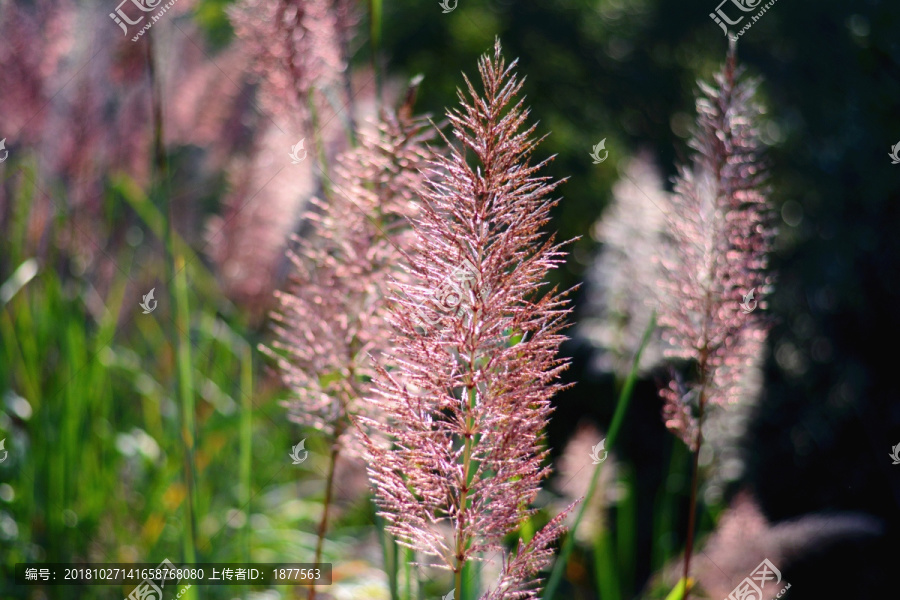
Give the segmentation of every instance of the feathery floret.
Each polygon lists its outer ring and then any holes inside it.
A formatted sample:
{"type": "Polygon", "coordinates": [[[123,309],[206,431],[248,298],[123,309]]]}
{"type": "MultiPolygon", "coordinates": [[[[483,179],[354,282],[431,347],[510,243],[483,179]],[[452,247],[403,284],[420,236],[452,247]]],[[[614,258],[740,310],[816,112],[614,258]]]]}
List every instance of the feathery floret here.
{"type": "Polygon", "coordinates": [[[338,438],[348,429],[350,417],[364,411],[366,404],[360,401],[369,393],[369,383],[374,373],[371,358],[387,351],[389,327],[386,317],[389,274],[399,262],[402,248],[409,244],[408,218],[416,213],[416,195],[422,187],[427,154],[425,143],[430,136],[423,119],[405,119],[386,114],[374,135],[364,135],[359,148],[339,156],[331,202],[313,201],[317,209],[306,216],[314,223],[311,236],[296,240],[297,250],[288,252],[297,272],[288,291],[275,293],[280,307],[273,316],[277,338],[273,347],[284,379],[295,396],[288,404],[294,420],[317,428],[338,438]]]}
{"type": "Polygon", "coordinates": [[[282,116],[298,115],[300,123],[306,123],[310,91],[315,87],[323,87],[336,82],[341,72],[346,68],[340,46],[341,31],[336,12],[328,0],[242,0],[228,12],[236,34],[254,57],[254,71],[261,84],[263,101],[274,114],[282,116]]]}
{"type": "Polygon", "coordinates": [[[689,167],[680,167],[673,194],[668,196],[668,233],[671,243],[661,261],[664,291],[659,320],[672,347],[669,354],[697,361],[699,376],[692,384],[674,381],[664,391],[666,423],[694,449],[699,444],[697,426],[705,404],[722,405],[737,399],[741,377],[759,351],[767,330],[760,313],[752,310],[766,305],[765,298],[771,287],[771,278],[765,271],[774,233],[769,224],[765,169],[760,157],[761,144],[754,125],[762,111],[754,99],[755,81],[737,81],[741,73],[736,69],[734,55],[730,55],[723,71],[715,75],[715,86],[703,84],[697,101],[698,119],[691,146],[696,152],[689,167]],[[752,291],[755,298],[742,307],[743,299],[752,291]]]}
{"type": "MultiPolygon", "coordinates": [[[[397,300],[390,317],[396,330],[392,343],[397,359],[397,370],[379,369],[373,402],[386,418],[365,423],[387,434],[393,445],[383,445],[367,437],[369,471],[380,510],[400,543],[437,560],[427,564],[454,571],[459,589],[464,565],[471,560],[484,560],[486,552],[501,552],[502,537],[518,529],[549,470],[541,465],[547,451],[542,447],[543,431],[551,412],[550,399],[560,386],[556,377],[566,365],[557,355],[568,304],[556,290],[539,293],[545,273],[562,262],[561,247],[540,233],[556,200],[548,198],[559,183],[536,174],[546,161],[532,166],[527,160],[539,142],[532,137],[535,127],[525,125],[529,113],[517,96],[523,85],[503,59],[498,41],[493,56],[483,56],[479,63],[483,95],[466,79],[468,97],[459,90],[461,108],[447,113],[459,145],[447,156],[433,161],[421,215],[414,223],[415,241],[409,268],[410,282],[397,282],[397,300]]],[[[554,520],[510,561],[490,598],[535,598],[536,573],[548,562],[549,546],[561,531],[561,519],[554,520]]]]}

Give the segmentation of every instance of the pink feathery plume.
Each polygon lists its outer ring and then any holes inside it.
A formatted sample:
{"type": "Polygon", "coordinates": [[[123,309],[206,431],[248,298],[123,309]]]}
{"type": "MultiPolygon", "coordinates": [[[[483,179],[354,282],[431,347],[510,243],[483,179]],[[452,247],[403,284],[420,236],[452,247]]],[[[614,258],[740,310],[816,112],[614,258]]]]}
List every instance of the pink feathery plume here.
{"type": "Polygon", "coordinates": [[[255,59],[255,73],[261,85],[263,102],[273,114],[281,116],[294,116],[305,126],[308,120],[309,95],[312,89],[334,84],[343,70],[347,67],[342,58],[339,27],[348,27],[349,17],[341,13],[341,24],[330,0],[241,0],[229,13],[237,37],[241,39],[255,59]]]}
{"type": "Polygon", "coordinates": [[[665,422],[693,451],[693,470],[683,574],[685,600],[690,596],[690,565],[693,548],[704,418],[708,406],[723,406],[737,399],[742,379],[751,368],[765,338],[767,327],[756,308],[760,303],[759,297],[769,293],[772,279],[765,271],[774,233],[769,224],[765,169],[760,157],[761,145],[755,124],[762,111],[754,100],[755,81],[739,81],[733,46],[722,72],[715,75],[715,85],[701,84],[697,102],[698,120],[690,143],[695,152],[690,166],[681,167],[666,209],[670,242],[660,261],[663,274],[659,321],[672,348],[667,354],[696,361],[697,376],[686,382],[677,377],[661,392],[665,422]]]}
{"type": "MultiPolygon", "coordinates": [[[[605,371],[614,371],[624,378],[630,372],[635,352],[640,345],[645,329],[658,305],[659,255],[660,244],[665,243],[666,216],[663,212],[667,194],[662,176],[650,153],[642,151],[625,163],[621,178],[613,187],[611,203],[591,229],[592,237],[602,244],[602,250],[586,275],[586,310],[578,324],[579,333],[604,351],[597,356],[597,367],[605,371]]],[[[663,359],[663,343],[655,337],[650,339],[641,356],[641,369],[652,369],[663,359]]]]}
{"type": "Polygon", "coordinates": [[[669,243],[661,262],[663,277],[659,322],[672,349],[667,354],[697,361],[698,377],[688,383],[676,379],[661,393],[665,401],[664,415],[668,425],[695,451],[701,442],[699,427],[706,405],[724,405],[737,400],[742,376],[760,351],[768,328],[756,307],[766,307],[765,297],[771,290],[771,277],[765,271],[774,233],[769,224],[769,210],[760,142],[754,125],[762,111],[754,99],[756,81],[739,81],[733,54],[722,71],[715,76],[715,85],[702,84],[697,104],[698,120],[690,146],[696,151],[690,166],[680,168],[673,194],[665,196],[669,243]]]}
{"type": "MultiPolygon", "coordinates": [[[[543,432],[552,409],[549,400],[560,387],[558,376],[567,363],[557,356],[568,301],[554,290],[539,294],[545,274],[564,260],[560,247],[541,233],[557,200],[549,197],[559,182],[536,174],[548,161],[532,166],[527,159],[540,141],[531,137],[536,127],[525,125],[529,112],[517,97],[522,85],[502,57],[498,40],[492,57],[484,55],[478,63],[484,91],[481,96],[467,78],[468,97],[459,90],[461,108],[447,113],[460,147],[433,161],[421,215],[414,221],[415,243],[409,258],[409,281],[397,282],[397,298],[390,317],[396,330],[392,340],[396,369],[378,369],[373,405],[383,414],[382,420],[363,419],[363,423],[392,440],[389,446],[366,436],[370,475],[380,512],[400,543],[434,559],[428,564],[454,572],[459,590],[465,564],[503,554],[502,539],[522,525],[546,475],[543,432]]],[[[561,519],[555,519],[511,560],[504,560],[503,576],[490,598],[536,598],[537,572],[547,563],[550,545],[562,531],[561,519]]]]}
{"type": "Polygon", "coordinates": [[[526,600],[539,597],[534,575],[548,568],[552,563],[554,554],[552,546],[565,528],[563,524],[570,511],[571,506],[553,519],[526,544],[520,540],[514,557],[505,557],[498,581],[495,587],[482,596],[481,600],[526,600]]]}
{"type": "Polygon", "coordinates": [[[330,202],[313,200],[316,209],[307,215],[313,226],[309,237],[295,239],[297,250],[288,252],[296,272],[287,291],[275,293],[279,307],[273,315],[277,339],[269,353],[276,357],[283,378],[294,394],[288,405],[294,421],[316,427],[333,437],[342,449],[347,447],[340,439],[348,430],[350,417],[368,412],[368,405],[361,400],[370,393],[370,382],[374,374],[372,357],[390,362],[386,357],[390,327],[386,318],[389,277],[401,260],[401,248],[410,245],[408,217],[415,215],[417,194],[423,188],[424,176],[421,172],[429,155],[424,145],[431,136],[427,121],[385,114],[375,133],[362,136],[361,146],[338,157],[334,190],[330,202]]]}
{"type": "Polygon", "coordinates": [[[222,216],[209,221],[210,254],[221,267],[222,279],[229,296],[249,308],[255,321],[270,309],[271,290],[279,285],[288,266],[283,249],[298,223],[283,216],[311,209],[311,195],[331,196],[331,168],[340,153],[348,148],[347,137],[355,138],[357,113],[349,75],[349,42],[357,17],[350,0],[240,0],[228,12],[237,36],[236,48],[252,66],[251,81],[258,84],[256,92],[261,106],[269,118],[253,141],[256,146],[249,159],[236,164],[228,171],[231,187],[222,216]],[[283,159],[298,142],[311,157],[302,167],[293,167],[290,177],[273,177],[271,152],[283,159]]]}
{"type": "Polygon", "coordinates": [[[342,65],[344,90],[348,107],[346,114],[348,128],[354,135],[356,131],[355,114],[357,110],[355,106],[355,94],[352,89],[350,63],[352,54],[351,45],[352,39],[360,20],[359,3],[355,0],[331,0],[335,17],[335,29],[342,65]]]}
{"type": "MultiPolygon", "coordinates": [[[[415,214],[417,204],[413,200],[424,186],[423,169],[429,154],[424,145],[432,133],[424,132],[427,121],[408,118],[401,110],[401,116],[386,115],[374,135],[364,137],[359,148],[339,156],[330,201],[311,200],[315,209],[306,216],[313,229],[308,237],[294,239],[298,249],[288,254],[297,272],[288,291],[275,293],[280,307],[273,316],[277,338],[272,349],[262,349],[274,357],[294,397],[287,404],[293,421],[316,427],[330,439],[330,456],[325,492],[313,563],[321,561],[339,456],[358,453],[358,445],[346,444],[352,419],[376,414],[364,400],[371,392],[375,358],[391,366],[386,302],[390,273],[396,269],[404,252],[400,249],[409,243],[409,217],[415,214]]],[[[309,591],[309,600],[315,600],[315,588],[309,591]]]]}

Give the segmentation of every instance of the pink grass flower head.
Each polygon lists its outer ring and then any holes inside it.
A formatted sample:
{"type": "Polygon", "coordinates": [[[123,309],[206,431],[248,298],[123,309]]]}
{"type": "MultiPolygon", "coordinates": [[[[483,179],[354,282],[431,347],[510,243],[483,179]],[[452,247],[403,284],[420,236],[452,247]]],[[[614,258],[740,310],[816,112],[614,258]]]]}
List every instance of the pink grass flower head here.
{"type": "Polygon", "coordinates": [[[668,425],[695,451],[701,443],[699,428],[706,405],[722,406],[737,400],[743,375],[761,350],[768,329],[758,308],[765,308],[772,280],[765,271],[773,237],[759,137],[755,125],[763,111],[754,100],[756,81],[739,80],[741,73],[735,66],[734,54],[730,54],[723,70],[715,76],[714,85],[701,84],[697,103],[698,119],[690,145],[696,151],[689,166],[680,167],[673,194],[666,196],[670,244],[660,262],[663,274],[659,322],[672,349],[667,354],[696,361],[698,378],[685,383],[676,379],[661,393],[665,401],[664,416],[668,425]]]}
{"type": "MultiPolygon", "coordinates": [[[[362,137],[361,146],[338,157],[333,193],[329,202],[314,200],[316,210],[306,215],[312,224],[310,236],[296,240],[298,249],[288,253],[297,273],[287,291],[275,293],[279,307],[273,316],[277,339],[273,345],[280,370],[294,397],[288,404],[294,420],[340,438],[348,429],[350,417],[365,412],[368,405],[361,400],[370,393],[370,381],[374,375],[373,356],[390,365],[387,356],[389,332],[386,301],[390,273],[395,272],[402,256],[401,249],[410,243],[409,217],[416,213],[416,196],[422,188],[428,152],[424,144],[431,136],[426,120],[385,114],[376,131],[362,137]]],[[[336,439],[343,449],[349,447],[336,439]]]]}
{"type": "Polygon", "coordinates": [[[339,26],[348,27],[350,22],[349,9],[341,9],[337,14],[329,0],[242,0],[228,12],[236,34],[254,58],[256,76],[261,85],[263,102],[273,114],[281,116],[294,116],[299,123],[306,124],[311,90],[321,88],[335,83],[346,66],[342,58],[339,26]]]}
{"type": "Polygon", "coordinates": [[[556,378],[567,363],[557,355],[568,302],[554,290],[539,293],[545,273],[563,262],[561,247],[540,233],[556,200],[549,197],[559,182],[536,174],[547,162],[531,165],[527,160],[540,141],[532,137],[535,127],[525,125],[529,112],[517,97],[522,85],[513,72],[515,62],[507,66],[497,41],[493,57],[485,54],[478,63],[484,90],[481,96],[467,78],[467,95],[459,91],[461,108],[447,112],[458,146],[452,148],[448,157],[434,159],[420,217],[414,221],[415,243],[409,258],[410,281],[397,283],[398,294],[391,318],[396,331],[392,341],[398,369],[379,369],[373,403],[386,419],[362,421],[392,441],[391,446],[366,437],[370,472],[379,510],[400,543],[432,559],[424,564],[453,571],[459,590],[466,563],[504,556],[500,579],[486,598],[536,598],[537,574],[550,561],[552,544],[562,530],[561,514],[511,557],[505,555],[501,540],[521,526],[548,472],[542,434],[551,412],[550,399],[560,386],[556,378]],[[457,297],[449,304],[437,301],[434,294],[451,286],[457,297]]]}
{"type": "MultiPolygon", "coordinates": [[[[621,176],[612,189],[612,201],[592,228],[592,237],[602,244],[602,250],[586,275],[586,312],[578,322],[579,333],[600,349],[595,360],[596,368],[606,372],[614,372],[624,379],[630,371],[634,354],[639,346],[653,311],[657,309],[660,272],[659,260],[660,246],[667,242],[665,205],[667,200],[662,176],[649,151],[642,151],[625,163],[621,176]]],[[[663,343],[655,335],[644,349],[639,367],[643,370],[656,367],[663,358],[663,343]]]]}

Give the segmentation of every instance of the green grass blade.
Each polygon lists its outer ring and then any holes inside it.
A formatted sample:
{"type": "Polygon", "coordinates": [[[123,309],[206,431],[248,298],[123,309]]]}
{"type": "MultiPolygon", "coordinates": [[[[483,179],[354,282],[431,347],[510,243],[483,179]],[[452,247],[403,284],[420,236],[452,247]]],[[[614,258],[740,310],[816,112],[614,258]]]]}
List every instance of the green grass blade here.
{"type": "Polygon", "coordinates": [[[655,571],[663,567],[675,556],[676,550],[675,546],[677,519],[676,515],[679,505],[679,495],[673,491],[673,480],[677,474],[684,473],[688,467],[689,453],[686,446],[680,442],[674,443],[675,438],[671,437],[668,443],[670,450],[669,466],[666,471],[666,477],[657,496],[654,507],[654,531],[653,536],[654,544],[652,552],[651,568],[655,571]]]}
{"type": "Polygon", "coordinates": [[[38,274],[39,268],[37,260],[33,258],[29,258],[21,263],[11,276],[0,286],[0,310],[29,282],[38,274]]]}
{"type": "Polygon", "coordinates": [[[219,286],[213,274],[203,267],[203,262],[186,241],[172,228],[170,229],[165,216],[147,196],[134,180],[122,174],[112,179],[111,190],[125,200],[155,236],[162,240],[171,239],[171,252],[176,253],[182,257],[191,270],[192,286],[196,288],[200,286],[205,290],[218,290],[219,286]]]}
{"type": "Polygon", "coordinates": [[[593,544],[595,577],[598,597],[604,600],[621,600],[619,577],[611,537],[611,531],[605,527],[599,533],[593,544]]]}
{"type": "MultiPolygon", "coordinates": [[[[604,462],[595,465],[588,491],[579,508],[578,513],[569,533],[566,537],[545,588],[543,599],[548,600],[552,599],[561,581],[568,558],[574,548],[575,538],[575,533],[595,492],[599,474],[604,462]]],[[[606,450],[610,450],[614,445],[629,405],[636,379],[641,356],[656,326],[656,317],[654,312],[643,335],[639,348],[635,354],[630,372],[620,392],[613,418],[607,437],[606,450]]]]}
{"type": "Polygon", "coordinates": [[[411,575],[412,567],[412,563],[414,559],[412,550],[408,548],[403,548],[404,558],[404,568],[405,590],[405,596],[406,600],[412,600],[412,585],[411,583],[412,579],[411,575]]]}
{"type": "MultiPolygon", "coordinates": [[[[253,362],[252,351],[246,346],[241,363],[241,381],[240,400],[241,404],[240,423],[240,448],[239,453],[241,486],[240,487],[240,504],[245,516],[242,532],[241,551],[241,559],[248,564],[251,560],[251,531],[250,526],[251,518],[252,456],[252,402],[253,380],[253,362]]],[[[244,588],[244,594],[248,592],[249,588],[244,588]]]]}
{"type": "MultiPolygon", "coordinates": [[[[686,583],[684,578],[681,578],[671,592],[667,595],[665,600],[680,600],[683,598],[685,591],[686,583]]],[[[692,580],[689,579],[687,583],[691,586],[692,580]]]]}
{"type": "Polygon", "coordinates": [[[387,577],[391,600],[401,600],[398,590],[398,546],[391,535],[385,529],[386,521],[374,511],[376,510],[373,506],[374,520],[378,533],[378,537],[383,555],[385,567],[385,573],[387,577]]]}
{"type": "Polygon", "coordinates": [[[616,534],[618,572],[620,584],[619,590],[622,597],[628,598],[633,597],[632,588],[634,582],[635,570],[637,519],[637,479],[632,469],[626,467],[623,478],[627,494],[617,505],[616,516],[617,523],[616,534]]]}
{"type": "Polygon", "coordinates": [[[190,325],[187,283],[184,260],[182,256],[176,256],[174,262],[175,275],[173,293],[176,312],[177,362],[178,384],[181,403],[181,438],[184,450],[187,518],[184,527],[184,541],[185,562],[190,563],[196,562],[196,525],[197,521],[195,483],[196,470],[194,460],[196,438],[195,421],[194,385],[192,367],[192,349],[189,337],[190,325]]]}

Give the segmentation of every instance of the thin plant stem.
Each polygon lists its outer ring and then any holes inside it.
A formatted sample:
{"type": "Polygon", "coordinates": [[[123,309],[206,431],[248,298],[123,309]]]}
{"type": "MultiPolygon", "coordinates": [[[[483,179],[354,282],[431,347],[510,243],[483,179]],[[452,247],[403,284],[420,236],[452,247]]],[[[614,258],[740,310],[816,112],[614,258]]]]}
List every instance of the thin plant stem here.
{"type": "Polygon", "coordinates": [[[196,439],[194,417],[193,379],[191,369],[191,346],[186,334],[179,334],[189,327],[188,315],[189,311],[184,257],[178,255],[173,258],[176,271],[174,286],[174,293],[176,300],[176,320],[179,330],[177,351],[178,379],[182,409],[182,439],[184,447],[185,477],[187,490],[188,534],[185,540],[185,561],[189,563],[195,562],[197,508],[196,507],[195,480],[194,451],[196,439]]]}
{"type": "Polygon", "coordinates": [[[637,479],[633,470],[629,468],[624,468],[622,478],[627,491],[623,499],[618,502],[615,510],[617,523],[615,539],[617,551],[615,556],[621,558],[618,562],[619,595],[623,598],[631,598],[635,572],[636,543],[637,521],[637,479]]]}
{"type": "MultiPolygon", "coordinates": [[[[674,515],[678,510],[676,506],[677,500],[673,492],[668,491],[668,486],[663,486],[655,502],[654,515],[655,515],[653,540],[668,540],[675,530],[674,515]]],[[[683,471],[687,457],[681,448],[686,448],[682,443],[673,443],[666,473],[679,473],[683,471]]],[[[654,572],[670,561],[673,550],[670,543],[665,544],[657,542],[653,548],[653,557],[651,563],[651,568],[654,572]]]]}
{"type": "Polygon", "coordinates": [[[318,125],[318,113],[315,101],[314,90],[310,89],[307,100],[310,115],[308,125],[312,133],[314,148],[314,154],[321,170],[321,176],[316,173],[317,187],[321,186],[324,192],[330,196],[332,191],[328,167],[327,156],[325,147],[324,136],[318,125]]]}
{"type": "MultiPolygon", "coordinates": [[[[345,27],[341,27],[338,32],[338,38],[341,56],[345,64],[342,75],[342,82],[347,101],[346,107],[348,140],[352,148],[357,146],[357,140],[356,107],[355,105],[351,76],[352,73],[349,46],[348,32],[345,27]]],[[[334,9],[337,3],[332,1],[332,9],[334,9]]]]}
{"type": "MultiPolygon", "coordinates": [[[[459,513],[457,520],[455,584],[456,596],[462,600],[466,600],[469,596],[463,592],[463,570],[465,566],[464,558],[467,547],[463,534],[465,527],[469,499],[468,494],[471,476],[475,472],[470,473],[472,462],[471,456],[473,451],[474,421],[471,412],[475,408],[477,401],[477,391],[474,387],[474,383],[470,382],[467,390],[469,410],[466,420],[466,427],[463,458],[463,488],[460,494],[459,513]]],[[[470,356],[470,364],[475,364],[474,356],[470,356]]]]}
{"type": "Polygon", "coordinates": [[[382,22],[382,0],[369,0],[368,4],[369,6],[371,54],[371,63],[375,84],[375,107],[378,112],[383,104],[382,99],[382,92],[383,82],[378,58],[380,49],[380,41],[382,22]]]}
{"type": "Polygon", "coordinates": [[[396,555],[397,545],[393,538],[385,529],[385,522],[384,518],[378,515],[376,510],[374,520],[379,533],[378,537],[382,550],[385,566],[385,571],[387,576],[390,595],[392,600],[399,600],[397,580],[397,559],[396,555]]]}
{"type": "MultiPolygon", "coordinates": [[[[182,529],[182,544],[184,555],[184,563],[191,564],[196,563],[197,517],[194,453],[195,438],[193,382],[190,340],[181,332],[187,332],[190,328],[185,259],[175,245],[174,222],[169,192],[162,188],[168,184],[168,160],[164,146],[164,134],[162,112],[162,101],[155,66],[153,35],[148,35],[147,40],[147,61],[150,80],[153,124],[153,151],[156,170],[156,191],[161,197],[164,207],[162,214],[166,222],[164,242],[167,256],[166,264],[167,280],[172,283],[168,294],[175,313],[171,334],[176,341],[176,378],[181,404],[181,435],[186,495],[185,502],[185,525],[182,529]]],[[[195,588],[188,588],[185,600],[196,598],[195,588]]]]}
{"type": "MultiPolygon", "coordinates": [[[[454,571],[455,575],[455,587],[457,595],[461,598],[464,598],[462,590],[464,560],[463,559],[465,552],[463,532],[466,515],[466,508],[468,501],[468,491],[469,471],[471,460],[471,435],[467,435],[464,444],[463,465],[463,476],[465,484],[460,494],[459,509],[459,515],[457,521],[456,556],[456,563],[454,571]]],[[[471,429],[471,416],[467,420],[467,427],[471,429]]]]}
{"type": "Polygon", "coordinates": [[[242,556],[244,561],[249,563],[251,559],[250,536],[250,517],[251,486],[252,432],[252,403],[253,367],[252,352],[248,345],[243,348],[243,358],[241,362],[241,384],[242,392],[240,426],[240,458],[241,486],[240,501],[245,513],[243,528],[242,556]]]}
{"type": "Polygon", "coordinates": [[[408,548],[404,548],[404,553],[405,557],[404,564],[404,574],[406,591],[405,592],[405,596],[407,600],[412,600],[412,589],[411,570],[412,572],[411,564],[414,560],[413,551],[408,548]]]}
{"type": "MultiPolygon", "coordinates": [[[[417,567],[416,570],[416,574],[417,592],[415,600],[425,600],[425,594],[424,585],[422,579],[422,572],[421,568],[417,567]]],[[[413,551],[412,556],[414,562],[415,559],[415,554],[413,551]]]]}
{"type": "MultiPolygon", "coordinates": [[[[708,332],[705,324],[702,331],[703,344],[700,352],[698,369],[700,380],[700,388],[698,402],[697,429],[696,439],[693,450],[691,491],[689,504],[688,527],[686,537],[685,556],[683,573],[684,587],[684,593],[683,600],[688,600],[692,586],[689,581],[690,563],[693,548],[696,523],[696,510],[699,481],[699,460],[703,437],[702,431],[706,394],[706,387],[708,379],[711,375],[708,368],[709,349],[708,332]]],[[[711,294],[707,290],[704,314],[710,314],[711,294]]],[[[708,277],[714,277],[714,263],[710,263],[708,270],[708,277]]]]}
{"type": "Polygon", "coordinates": [[[683,577],[685,584],[683,600],[688,600],[692,586],[688,582],[690,563],[693,548],[696,524],[697,501],[699,481],[699,458],[703,438],[702,431],[705,404],[706,362],[706,351],[701,352],[701,362],[700,366],[702,381],[698,404],[697,436],[694,450],[692,478],[687,531],[683,577]]]}
{"type": "MultiPolygon", "coordinates": [[[[685,583],[685,588],[683,600],[687,600],[691,590],[691,586],[689,580],[690,562],[693,548],[694,534],[696,515],[696,508],[698,481],[699,461],[699,446],[693,457],[693,469],[690,500],[689,507],[688,524],[683,575],[683,579],[685,583]]],[[[700,435],[698,428],[698,443],[700,435]]]]}
{"type": "MultiPolygon", "coordinates": [[[[473,438],[472,429],[474,425],[473,419],[470,412],[466,417],[466,426],[463,456],[463,487],[460,494],[457,524],[455,555],[456,562],[454,570],[454,580],[456,596],[462,600],[466,600],[467,597],[463,591],[463,571],[466,563],[464,559],[466,547],[464,536],[465,523],[467,514],[468,496],[473,438]]],[[[467,385],[468,404],[471,409],[477,400],[474,384],[467,385]]]]}
{"type": "Polygon", "coordinates": [[[386,523],[383,517],[380,516],[375,507],[374,521],[379,534],[378,537],[382,550],[384,560],[385,568],[391,600],[400,600],[398,577],[399,561],[399,547],[392,535],[386,531],[386,523]]]}
{"type": "MultiPolygon", "coordinates": [[[[317,541],[314,559],[314,563],[319,563],[321,559],[325,536],[327,530],[328,518],[334,490],[334,479],[337,461],[340,453],[340,449],[339,438],[343,430],[343,426],[339,425],[336,428],[333,442],[331,450],[327,475],[323,510],[317,533],[317,541]]],[[[308,597],[311,600],[315,599],[317,590],[316,586],[311,585],[308,597]]]]}

